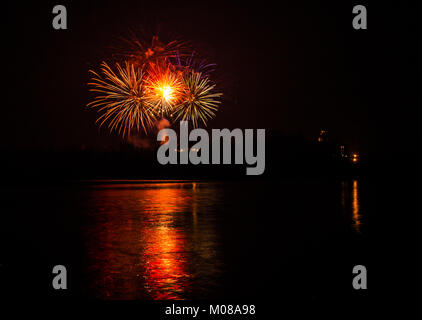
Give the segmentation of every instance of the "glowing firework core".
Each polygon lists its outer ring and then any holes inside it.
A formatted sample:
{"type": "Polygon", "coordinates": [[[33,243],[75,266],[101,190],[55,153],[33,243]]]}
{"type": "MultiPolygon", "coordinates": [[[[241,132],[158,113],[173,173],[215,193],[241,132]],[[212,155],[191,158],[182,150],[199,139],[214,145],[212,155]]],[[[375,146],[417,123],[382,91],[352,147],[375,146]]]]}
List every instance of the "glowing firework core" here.
{"type": "Polygon", "coordinates": [[[167,102],[169,102],[174,99],[173,93],[173,89],[169,86],[168,85],[164,85],[164,86],[160,88],[161,93],[163,97],[166,101],[167,102]]]}

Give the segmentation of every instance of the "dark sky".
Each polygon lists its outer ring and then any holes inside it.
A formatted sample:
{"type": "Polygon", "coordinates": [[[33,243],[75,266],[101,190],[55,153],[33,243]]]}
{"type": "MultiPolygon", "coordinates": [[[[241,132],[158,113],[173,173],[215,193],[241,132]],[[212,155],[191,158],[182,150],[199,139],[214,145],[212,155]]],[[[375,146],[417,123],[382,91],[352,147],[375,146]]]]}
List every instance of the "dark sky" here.
{"type": "Polygon", "coordinates": [[[96,111],[89,111],[84,107],[89,100],[87,85],[89,68],[97,68],[108,49],[118,37],[127,35],[130,29],[142,29],[152,33],[157,32],[164,39],[176,38],[191,41],[218,65],[217,75],[226,97],[216,118],[209,123],[212,128],[266,128],[280,131],[289,135],[303,135],[308,138],[315,137],[322,128],[327,129],[331,137],[350,145],[364,154],[374,148],[376,133],[376,105],[375,92],[382,91],[379,70],[385,59],[379,51],[388,36],[380,23],[387,18],[382,14],[385,8],[368,5],[368,30],[358,31],[352,29],[352,7],[357,3],[345,1],[320,2],[278,1],[279,7],[272,2],[256,1],[252,5],[246,2],[174,1],[169,3],[139,1],[60,1],[68,9],[68,30],[52,29],[52,9],[57,2],[10,4],[3,10],[7,45],[3,47],[7,55],[3,68],[7,71],[6,101],[3,105],[2,143],[8,147],[29,148],[77,148],[82,145],[100,147],[118,143],[119,139],[105,129],[99,130],[95,123],[96,111]]]}

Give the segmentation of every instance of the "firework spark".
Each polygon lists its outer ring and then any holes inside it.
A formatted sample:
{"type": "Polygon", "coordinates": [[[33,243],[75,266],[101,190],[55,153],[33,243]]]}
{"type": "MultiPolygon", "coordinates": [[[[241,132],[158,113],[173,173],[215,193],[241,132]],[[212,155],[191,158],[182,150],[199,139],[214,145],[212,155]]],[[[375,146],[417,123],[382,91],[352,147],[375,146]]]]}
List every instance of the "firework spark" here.
{"type": "Polygon", "coordinates": [[[93,75],[92,81],[87,84],[91,87],[90,91],[97,93],[97,98],[86,106],[98,109],[99,112],[103,112],[101,116],[97,119],[101,126],[107,122],[111,131],[115,130],[124,136],[130,134],[131,130],[136,128],[139,132],[142,127],[146,134],[149,127],[150,129],[156,120],[156,115],[152,106],[146,101],[144,83],[143,79],[144,75],[142,71],[127,62],[124,69],[116,62],[117,72],[114,72],[107,63],[103,62],[101,66],[102,75],[90,70],[93,75]]]}

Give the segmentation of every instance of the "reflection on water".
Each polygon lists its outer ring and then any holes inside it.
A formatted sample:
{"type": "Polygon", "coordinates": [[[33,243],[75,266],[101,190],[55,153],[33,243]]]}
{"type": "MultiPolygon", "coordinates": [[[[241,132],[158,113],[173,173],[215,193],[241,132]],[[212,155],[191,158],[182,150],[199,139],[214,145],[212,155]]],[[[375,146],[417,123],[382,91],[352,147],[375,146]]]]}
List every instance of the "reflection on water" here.
{"type": "Polygon", "coordinates": [[[355,230],[358,232],[360,232],[361,219],[359,211],[359,206],[358,187],[358,182],[359,181],[355,180],[353,182],[353,198],[352,202],[353,214],[353,221],[355,226],[355,230]]]}
{"type": "MultiPolygon", "coordinates": [[[[227,292],[228,284],[238,294],[254,286],[250,273],[260,260],[249,258],[258,256],[265,249],[255,247],[256,215],[265,227],[264,235],[276,235],[275,240],[278,247],[280,239],[288,239],[289,246],[283,249],[296,253],[297,247],[292,239],[309,236],[309,232],[302,233],[303,224],[312,225],[312,237],[326,228],[326,224],[313,224],[314,217],[326,217],[326,208],[330,209],[333,197],[315,196],[315,192],[325,196],[328,186],[308,184],[299,185],[281,184],[256,185],[250,184],[223,184],[199,182],[145,183],[126,183],[95,184],[84,189],[79,210],[83,213],[82,234],[85,251],[83,266],[85,283],[84,288],[89,296],[113,299],[186,299],[216,298],[227,292]],[[277,216],[283,221],[275,225],[271,209],[280,203],[281,198],[283,205],[277,216]],[[298,199],[311,199],[305,203],[297,210],[298,199]],[[286,225],[293,226],[290,230],[283,229],[286,225]]],[[[341,186],[341,202],[343,210],[355,232],[362,233],[362,192],[358,180],[344,180],[341,186]]],[[[332,196],[339,197],[337,187],[332,196]]],[[[337,225],[334,218],[334,226],[339,228],[345,225],[337,225]]],[[[338,216],[338,205],[334,214],[338,216]]]]}
{"type": "Polygon", "coordinates": [[[43,285],[50,282],[51,264],[65,264],[69,271],[70,294],[75,297],[119,299],[225,299],[243,301],[253,301],[263,296],[278,299],[283,292],[313,294],[323,287],[330,293],[341,291],[337,284],[348,282],[350,264],[360,260],[365,265],[365,257],[370,255],[367,244],[368,221],[375,204],[367,181],[349,179],[340,184],[336,181],[296,180],[292,181],[186,182],[105,181],[76,183],[64,186],[28,187],[10,188],[5,191],[10,205],[4,212],[1,236],[7,246],[12,245],[1,257],[1,264],[14,272],[6,274],[12,288],[20,295],[19,288],[27,286],[38,293],[43,286],[47,289],[46,296],[51,298],[51,288],[43,285]],[[46,282],[16,283],[25,272],[25,263],[28,259],[36,261],[37,274],[46,274],[46,282]],[[321,261],[339,271],[344,266],[346,282],[339,281],[337,273],[321,278],[321,261]]]}
{"type": "Polygon", "coordinates": [[[90,287],[94,295],[102,298],[185,299],[205,289],[211,279],[217,278],[221,272],[222,264],[216,249],[219,241],[215,230],[213,207],[219,200],[218,191],[215,186],[199,183],[153,183],[136,185],[107,185],[91,189],[86,209],[90,213],[85,234],[89,245],[87,255],[88,273],[87,278],[92,282],[90,287]]]}
{"type": "Polygon", "coordinates": [[[362,217],[360,211],[359,188],[358,181],[355,179],[351,181],[342,181],[341,202],[343,209],[346,213],[351,215],[352,224],[353,228],[357,233],[361,232],[362,217]]]}

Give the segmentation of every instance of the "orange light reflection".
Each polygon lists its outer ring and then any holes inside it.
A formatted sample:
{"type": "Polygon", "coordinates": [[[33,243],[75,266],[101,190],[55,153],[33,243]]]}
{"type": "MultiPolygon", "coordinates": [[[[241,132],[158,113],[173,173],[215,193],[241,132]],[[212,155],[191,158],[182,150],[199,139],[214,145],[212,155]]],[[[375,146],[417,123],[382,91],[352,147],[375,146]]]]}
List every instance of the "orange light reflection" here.
{"type": "Polygon", "coordinates": [[[345,213],[350,215],[353,229],[358,233],[362,232],[361,231],[362,219],[360,204],[359,193],[359,186],[358,181],[355,179],[350,182],[348,181],[343,181],[341,184],[341,204],[345,213]]]}
{"type": "Polygon", "coordinates": [[[360,227],[361,223],[360,219],[359,206],[358,185],[358,181],[353,179],[352,203],[352,216],[354,224],[354,227],[357,232],[360,232],[360,227]]]}
{"type": "Polygon", "coordinates": [[[142,230],[144,245],[144,254],[146,262],[145,273],[145,289],[149,291],[153,299],[182,299],[185,291],[189,289],[190,277],[187,268],[187,261],[184,235],[181,230],[173,226],[177,215],[185,205],[190,203],[190,197],[184,188],[164,188],[144,191],[144,197],[141,201],[146,205],[145,209],[154,215],[150,222],[144,224],[142,230]]]}

